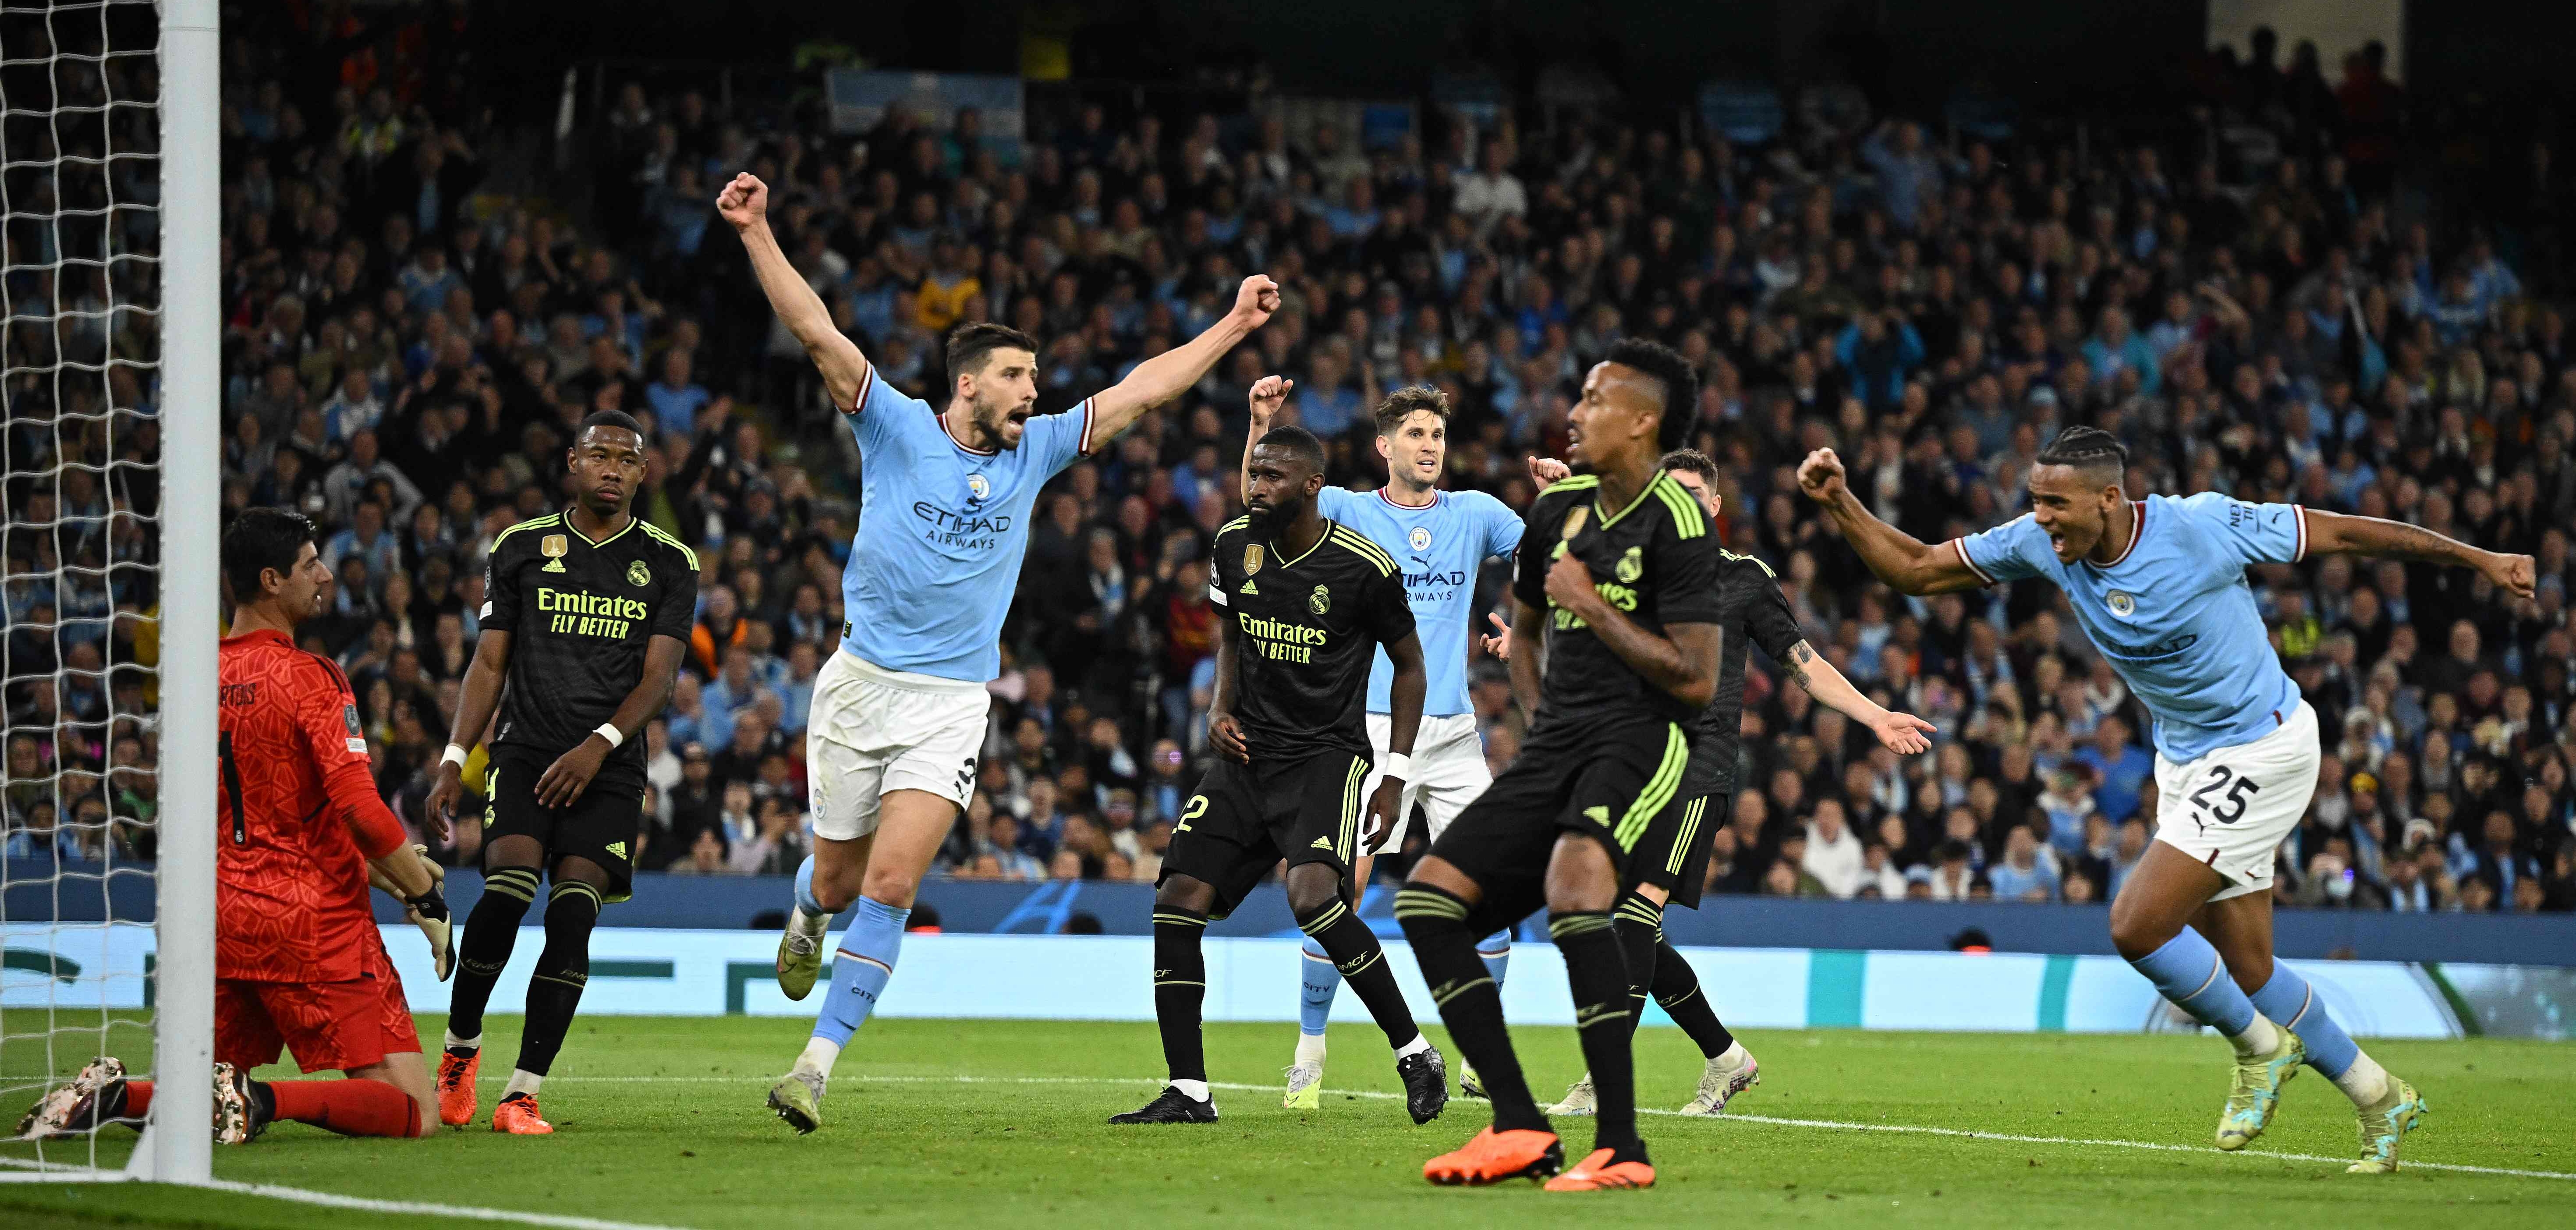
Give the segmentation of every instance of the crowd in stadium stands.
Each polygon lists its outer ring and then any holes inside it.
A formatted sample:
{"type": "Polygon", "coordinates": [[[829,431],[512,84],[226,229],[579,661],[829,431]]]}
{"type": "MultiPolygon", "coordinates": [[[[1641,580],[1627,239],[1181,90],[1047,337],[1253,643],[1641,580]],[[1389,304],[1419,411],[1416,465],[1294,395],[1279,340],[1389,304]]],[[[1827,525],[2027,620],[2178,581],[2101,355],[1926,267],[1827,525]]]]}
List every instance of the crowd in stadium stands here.
{"type": "MultiPolygon", "coordinates": [[[[499,531],[560,503],[566,426],[594,408],[625,409],[652,429],[652,470],[637,511],[696,546],[707,567],[692,651],[668,715],[652,724],[641,868],[703,875],[791,871],[805,846],[802,735],[817,667],[837,646],[859,458],[710,203],[736,170],[764,176],[785,250],[890,383],[937,402],[942,331],[994,318],[1043,339],[1043,411],[1060,410],[1214,321],[1247,271],[1279,279],[1283,310],[1199,387],[1065,474],[1039,504],[975,797],[940,866],[959,877],[1154,879],[1172,821],[1203,765],[1214,624],[1203,576],[1212,531],[1233,514],[1248,384],[1269,372],[1294,377],[1293,417],[1329,441],[1335,482],[1379,483],[1367,409],[1387,389],[1431,382],[1454,401],[1448,481],[1527,505],[1526,456],[1562,454],[1571,394],[1613,339],[1643,334],[1675,344],[1705,377],[1694,441],[1725,469],[1723,539],[1773,565],[1810,640],[1874,697],[1940,725],[1933,752],[1901,762],[1756,657],[1733,821],[1717,835],[1712,886],[1743,895],[2107,901],[2146,848],[2157,804],[2145,714],[2041,582],[1915,601],[1879,586],[1795,487],[1791,466],[1812,447],[1838,447],[1863,498],[1913,536],[1937,542],[2014,516],[2032,454],[2061,426],[2097,424],[2128,443],[2132,494],[2205,490],[2395,518],[2538,559],[2538,602],[2513,602],[2467,571],[2337,558],[2254,570],[2256,594],[2281,654],[2321,716],[2327,755],[2311,814],[2280,851],[2283,903],[2356,909],[2516,911],[2576,909],[2569,546],[2576,529],[2576,352],[2543,263],[2568,192],[2540,150],[2527,191],[2438,226],[2425,194],[2389,191],[2395,90],[2362,58],[2340,88],[2258,64],[2217,82],[2219,117],[2277,143],[2277,161],[2237,144],[1941,140],[1901,116],[1838,131],[1802,124],[1763,148],[1612,122],[1476,127],[1426,108],[1423,135],[1371,150],[1332,125],[1293,130],[1276,111],[1113,123],[1095,106],[1014,146],[985,139],[977,117],[894,114],[861,135],[628,86],[593,129],[594,199],[479,198],[489,133],[438,62],[399,80],[302,35],[234,46],[224,108],[225,506],[293,505],[315,516],[339,587],[308,643],[346,665],[387,794],[414,827],[476,637],[484,554],[499,531]]],[[[84,527],[65,555],[11,538],[11,853],[76,817],[149,822],[149,731],[103,738],[96,645],[143,634],[78,572],[59,611],[21,601],[35,572],[150,549],[92,518],[112,497],[70,468],[50,515],[84,527]],[[58,620],[63,693],[27,673],[58,620]]],[[[152,394],[121,368],[52,413],[120,412],[115,448],[150,457],[152,394]]],[[[1523,726],[1497,663],[1473,671],[1489,759],[1499,770],[1523,726]]],[[[149,353],[147,318],[67,328],[64,345],[149,353]]],[[[94,273],[17,273],[12,297],[102,298],[94,273]]],[[[63,429],[64,461],[110,461],[104,433],[63,429]]],[[[52,344],[20,307],[10,365],[52,344]]],[[[478,830],[467,822],[438,851],[471,863],[478,830]]],[[[14,432],[47,416],[13,398],[14,432]]]]}

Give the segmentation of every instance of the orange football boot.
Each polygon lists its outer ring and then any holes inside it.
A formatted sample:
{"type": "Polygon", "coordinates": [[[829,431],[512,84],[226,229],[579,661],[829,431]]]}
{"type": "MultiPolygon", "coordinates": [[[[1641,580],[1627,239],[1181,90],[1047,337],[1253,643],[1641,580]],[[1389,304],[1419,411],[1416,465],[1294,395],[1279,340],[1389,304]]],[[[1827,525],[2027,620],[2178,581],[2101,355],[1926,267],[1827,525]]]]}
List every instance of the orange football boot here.
{"type": "Polygon", "coordinates": [[[1563,1165],[1562,1141],[1553,1131],[1533,1130],[1497,1131],[1489,1126],[1460,1148],[1424,1163],[1424,1178],[1434,1183],[1449,1185],[1484,1185],[1518,1177],[1543,1178],[1556,1173],[1563,1165]]]}
{"type": "Polygon", "coordinates": [[[1651,1165],[1643,1161],[1614,1162],[1614,1150],[1604,1148],[1595,1150],[1573,1169],[1547,1181],[1544,1190],[1558,1192],[1648,1188],[1654,1185],[1655,1173],[1651,1165]]]}
{"type": "Polygon", "coordinates": [[[434,1083],[441,1123],[448,1126],[465,1126],[473,1120],[478,1108],[476,1081],[479,1070],[479,1050],[462,1059],[442,1049],[434,1083]]]}
{"type": "Polygon", "coordinates": [[[540,1135],[553,1133],[554,1127],[543,1118],[534,1095],[514,1094],[504,1098],[496,1107],[492,1121],[493,1131],[518,1135],[540,1135]]]}

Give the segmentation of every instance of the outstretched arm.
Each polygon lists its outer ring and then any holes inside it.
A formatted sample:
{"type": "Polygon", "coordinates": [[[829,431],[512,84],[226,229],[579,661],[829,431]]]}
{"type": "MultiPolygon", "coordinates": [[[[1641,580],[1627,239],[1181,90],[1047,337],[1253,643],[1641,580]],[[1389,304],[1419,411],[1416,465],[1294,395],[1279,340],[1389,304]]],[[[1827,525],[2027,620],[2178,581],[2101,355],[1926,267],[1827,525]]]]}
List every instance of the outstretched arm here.
{"type": "MultiPolygon", "coordinates": [[[[1402,640],[1383,645],[1393,671],[1390,684],[1389,760],[1410,756],[1414,746],[1428,679],[1417,634],[1409,633],[1402,640]]],[[[1367,828],[1362,837],[1362,849],[1375,852],[1398,821],[1403,791],[1412,771],[1381,762],[1381,779],[1367,806],[1367,828]]]]}
{"type": "Polygon", "coordinates": [[[1092,397],[1093,424],[1091,438],[1094,446],[1121,433],[1147,411],[1173,400],[1197,381],[1276,310],[1281,300],[1277,284],[1265,275],[1255,274],[1242,282],[1235,305],[1223,319],[1192,340],[1140,364],[1120,383],[1092,397]]]}
{"type": "Polygon", "coordinates": [[[1921,596],[1977,589],[1983,584],[1960,553],[1961,549],[1948,543],[1927,545],[1876,517],[1846,488],[1844,467],[1830,448],[1813,451],[1798,470],[1799,482],[1805,493],[1828,511],[1846,539],[1878,578],[1901,592],[1921,596]]]}
{"type": "Polygon", "coordinates": [[[2310,554],[2340,553],[2473,568],[2519,598],[2533,598],[2536,573],[2532,556],[2485,551],[2414,525],[2384,519],[2303,509],[2308,529],[2310,554]]]}
{"type": "Polygon", "coordinates": [[[1938,732],[1935,725],[1914,715],[1888,710],[1866,697],[1824,656],[1815,652],[1808,641],[1799,640],[1780,665],[1818,701],[1870,729],[1885,748],[1902,755],[1914,755],[1929,749],[1928,735],[1938,732]]]}
{"type": "Polygon", "coordinates": [[[718,194],[717,212],[736,229],[774,312],[804,347],[823,378],[834,404],[846,414],[855,412],[868,364],[856,344],[836,328],[826,305],[790,263],[766,222],[767,186],[754,175],[740,173],[718,194]]]}

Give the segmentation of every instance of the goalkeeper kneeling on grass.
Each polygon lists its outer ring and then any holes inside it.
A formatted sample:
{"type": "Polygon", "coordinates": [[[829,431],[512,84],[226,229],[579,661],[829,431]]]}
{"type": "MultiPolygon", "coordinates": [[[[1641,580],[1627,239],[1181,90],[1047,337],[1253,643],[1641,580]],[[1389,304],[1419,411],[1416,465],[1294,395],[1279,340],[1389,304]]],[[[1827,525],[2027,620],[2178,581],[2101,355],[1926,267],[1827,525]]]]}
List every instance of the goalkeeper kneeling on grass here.
{"type": "MultiPolygon", "coordinates": [[[[284,509],[253,509],[238,515],[221,543],[222,572],[234,599],[230,632],[219,649],[219,751],[214,1131],[220,1143],[245,1143],[278,1119],[293,1119],[349,1136],[421,1137],[435,1126],[434,1094],[399,977],[386,954],[367,896],[371,880],[393,891],[431,940],[436,972],[444,980],[452,961],[440,877],[376,793],[354,697],[336,665],[296,647],[296,628],[321,610],[331,573],[318,559],[310,521],[284,509]],[[260,1082],[246,1074],[290,1050],[304,1073],[337,1068],[347,1080],[260,1082]]],[[[91,1131],[110,1121],[139,1126],[148,1111],[155,1083],[129,1079],[120,1060],[102,1056],[38,1102],[17,1125],[22,1139],[91,1131]]]]}

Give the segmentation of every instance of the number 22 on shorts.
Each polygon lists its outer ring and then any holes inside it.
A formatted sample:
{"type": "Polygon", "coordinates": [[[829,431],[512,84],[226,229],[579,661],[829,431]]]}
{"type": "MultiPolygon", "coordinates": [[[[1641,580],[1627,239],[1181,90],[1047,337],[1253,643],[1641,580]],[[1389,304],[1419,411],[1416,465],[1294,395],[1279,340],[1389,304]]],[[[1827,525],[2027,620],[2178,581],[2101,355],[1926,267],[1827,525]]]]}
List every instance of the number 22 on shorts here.
{"type": "Polygon", "coordinates": [[[1174,829],[1174,834],[1189,831],[1190,823],[1204,814],[1210,804],[1207,796],[1202,794],[1192,796],[1174,829]]]}

